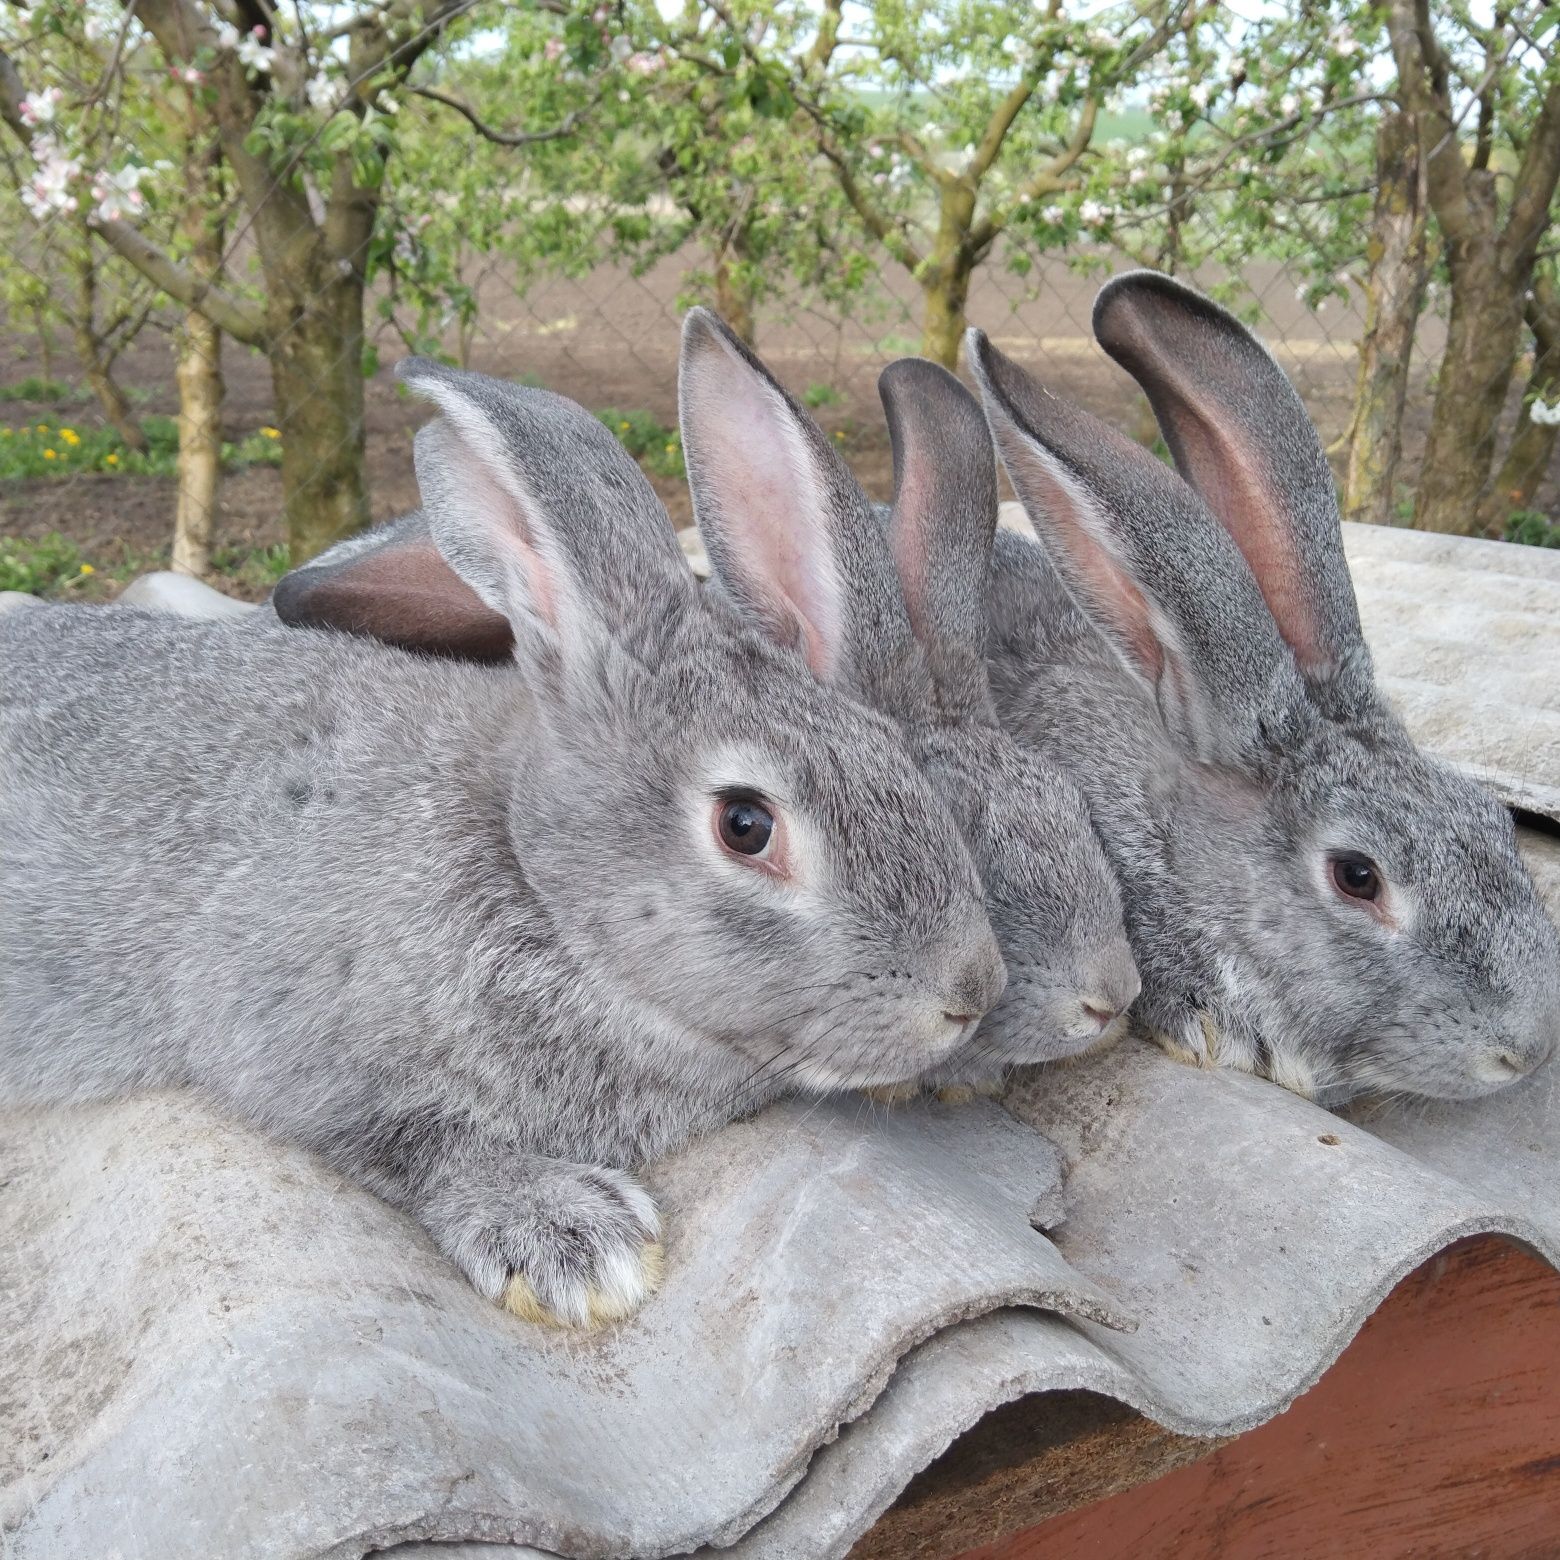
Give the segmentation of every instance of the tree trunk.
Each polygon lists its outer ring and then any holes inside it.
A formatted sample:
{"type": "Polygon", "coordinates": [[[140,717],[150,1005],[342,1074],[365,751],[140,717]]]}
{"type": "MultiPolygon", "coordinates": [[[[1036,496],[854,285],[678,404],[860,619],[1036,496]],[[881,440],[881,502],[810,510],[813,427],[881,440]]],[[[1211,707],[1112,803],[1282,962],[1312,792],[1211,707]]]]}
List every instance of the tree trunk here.
{"type": "Polygon", "coordinates": [[[287,318],[275,322],[270,357],[278,425],[282,438],[284,508],[290,564],[295,567],[367,524],[368,510],[364,481],[363,284],[356,267],[340,267],[314,291],[304,278],[284,291],[275,287],[275,271],[267,272],[273,291],[273,314],[294,300],[287,318]]]}
{"type": "Polygon", "coordinates": [[[200,578],[208,574],[221,474],[221,411],[224,394],[220,332],[197,311],[187,312],[178,341],[177,381],[179,394],[178,434],[179,438],[178,492],[172,550],[172,569],[200,578]]]}
{"type": "Polygon", "coordinates": [[[1422,308],[1427,277],[1425,193],[1417,127],[1411,116],[1398,112],[1382,119],[1376,145],[1377,188],[1371,237],[1366,248],[1370,266],[1367,284],[1365,328],[1361,346],[1342,509],[1347,519],[1382,524],[1392,522],[1396,479],[1401,452],[1402,425],[1416,325],[1422,308]]]}
{"type": "Polygon", "coordinates": [[[1533,422],[1528,409],[1535,400],[1550,405],[1560,401],[1560,292],[1547,276],[1536,276],[1527,315],[1534,337],[1534,356],[1518,425],[1479,515],[1486,533],[1502,535],[1512,512],[1528,508],[1549,467],[1560,428],[1533,422]]]}
{"type": "Polygon", "coordinates": [[[714,277],[717,314],[750,346],[756,346],[754,308],[754,289],[744,266],[747,257],[745,236],[740,229],[727,240],[723,240],[715,258],[714,277]]]}
{"type": "Polygon", "coordinates": [[[89,387],[96,397],[105,418],[128,448],[143,453],[148,447],[145,435],[136,420],[122,390],[113,376],[109,360],[96,330],[97,276],[90,240],[86,240],[77,261],[77,300],[72,322],[75,349],[89,387]]]}
{"type": "Polygon", "coordinates": [[[1474,534],[1494,462],[1498,426],[1514,373],[1522,330],[1522,292],[1503,271],[1497,252],[1494,174],[1487,170],[1470,170],[1467,176],[1468,203],[1475,208],[1470,238],[1460,243],[1448,238],[1447,255],[1452,295],[1447,344],[1438,373],[1432,424],[1419,480],[1414,516],[1415,528],[1454,534],[1474,534]]]}
{"type": "Polygon", "coordinates": [[[924,301],[921,355],[954,370],[966,324],[966,307],[975,261],[969,242],[977,191],[959,180],[942,185],[937,239],[920,279],[924,301]]]}
{"type": "MultiPolygon", "coordinates": [[[[224,397],[220,332],[200,311],[188,310],[177,338],[179,469],[171,568],[198,578],[209,573],[221,475],[221,410],[224,397]]],[[[204,279],[217,279],[222,267],[222,232],[216,217],[220,155],[215,146],[203,151],[194,133],[186,143],[187,161],[196,186],[190,190],[181,225],[191,246],[190,264],[204,279]]]]}

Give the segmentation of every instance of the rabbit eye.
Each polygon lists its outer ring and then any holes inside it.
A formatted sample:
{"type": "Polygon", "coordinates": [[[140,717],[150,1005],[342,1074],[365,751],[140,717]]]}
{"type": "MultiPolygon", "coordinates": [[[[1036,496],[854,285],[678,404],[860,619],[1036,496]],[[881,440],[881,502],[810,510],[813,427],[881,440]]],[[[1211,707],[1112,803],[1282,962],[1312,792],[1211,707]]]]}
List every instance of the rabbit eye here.
{"type": "Polygon", "coordinates": [[[715,816],[716,831],[722,845],[730,852],[743,857],[761,857],[767,849],[774,834],[775,820],[772,811],[762,799],[754,796],[727,796],[717,801],[715,816]]]}
{"type": "Polygon", "coordinates": [[[1382,885],[1378,869],[1368,857],[1355,853],[1338,853],[1330,858],[1329,867],[1332,884],[1341,895],[1352,900],[1374,903],[1380,898],[1382,885]]]}

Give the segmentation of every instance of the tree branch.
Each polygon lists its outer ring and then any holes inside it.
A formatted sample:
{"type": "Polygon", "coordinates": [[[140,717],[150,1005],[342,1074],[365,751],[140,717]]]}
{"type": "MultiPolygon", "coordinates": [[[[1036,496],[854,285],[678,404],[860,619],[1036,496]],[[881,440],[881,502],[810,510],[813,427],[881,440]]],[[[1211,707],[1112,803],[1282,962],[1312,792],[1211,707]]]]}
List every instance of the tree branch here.
{"type": "Polygon", "coordinates": [[[1004,141],[1019,112],[1024,108],[1038,86],[1042,72],[1032,67],[1030,71],[1023,75],[994,111],[983,133],[966,175],[970,182],[977,186],[999,154],[1004,141]]]}
{"type": "MultiPolygon", "coordinates": [[[[923,258],[902,225],[878,207],[860,187],[844,153],[834,140],[824,111],[809,95],[804,84],[793,71],[787,71],[788,85],[794,99],[813,125],[816,141],[822,154],[835,170],[837,181],[848,202],[866,227],[902,265],[914,272],[922,265],[923,258]]],[[[709,6],[731,32],[752,63],[762,67],[765,61],[736,23],[723,0],[706,0],[709,6]]]]}
{"type": "Polygon", "coordinates": [[[416,87],[409,89],[411,94],[443,105],[459,113],[484,139],[503,147],[520,147],[558,140],[573,134],[588,112],[598,104],[594,102],[571,111],[555,126],[547,130],[526,132],[508,132],[496,130],[487,125],[472,108],[460,101],[432,88],[416,87]]]}
{"type": "Polygon", "coordinates": [[[1560,77],[1551,82],[1515,177],[1514,191],[1506,222],[1498,241],[1498,251],[1505,274],[1519,284],[1524,283],[1549,219],[1549,212],[1560,178],[1560,77]]]}
{"type": "Polygon", "coordinates": [[[1092,140],[1100,105],[1098,97],[1090,96],[1084,102],[1074,131],[1067,144],[1042,168],[1021,186],[1007,206],[990,212],[970,229],[969,244],[978,254],[984,254],[1010,221],[1014,210],[1048,194],[1057,193],[1069,187],[1068,175],[1084,154],[1092,140]]]}
{"type": "Polygon", "coordinates": [[[217,327],[244,344],[264,349],[268,341],[264,312],[207,281],[174,260],[132,226],[123,222],[89,221],[92,230],[148,280],[174,300],[200,312],[217,327]]]}
{"type": "Polygon", "coordinates": [[[1397,70],[1400,106],[1419,123],[1430,204],[1450,244],[1460,248],[1476,239],[1477,218],[1450,100],[1446,57],[1435,37],[1427,0],[1392,0],[1388,13],[1388,28],[1397,70]]]}

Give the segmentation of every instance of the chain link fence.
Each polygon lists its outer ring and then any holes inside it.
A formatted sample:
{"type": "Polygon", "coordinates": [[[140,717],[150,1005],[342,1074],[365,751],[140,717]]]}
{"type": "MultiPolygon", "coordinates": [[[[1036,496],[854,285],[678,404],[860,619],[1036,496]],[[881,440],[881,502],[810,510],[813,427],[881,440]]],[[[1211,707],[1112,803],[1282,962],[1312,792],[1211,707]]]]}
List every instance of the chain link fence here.
{"type": "MultiPolygon", "coordinates": [[[[500,253],[472,257],[463,279],[474,302],[466,318],[445,321],[442,348],[473,369],[555,390],[602,414],[640,458],[679,526],[691,518],[676,435],[676,367],[681,316],[692,302],[710,302],[708,257],[691,245],[644,268],[609,258],[578,275],[521,276],[500,253]]],[[[799,293],[773,295],[756,309],[757,350],[835,439],[871,493],[886,497],[891,484],[889,449],[876,394],[876,376],[890,360],[918,350],[922,300],[913,277],[887,262],[846,305],[799,293]]],[[[1154,437],[1145,400],[1093,342],[1089,311],[1101,279],[1132,262],[1106,247],[1035,254],[999,246],[975,275],[966,315],[1046,384],[1142,439],[1154,437]]],[[[132,471],[76,470],[62,457],[62,473],[8,478],[0,489],[0,535],[37,542],[59,532],[91,572],[79,582],[83,594],[111,594],[119,580],[164,563],[172,526],[174,481],[165,468],[129,461],[132,471]]],[[[1258,260],[1233,271],[1203,267],[1190,278],[1218,290],[1260,332],[1296,384],[1329,446],[1347,436],[1362,323],[1357,287],[1312,307],[1304,300],[1315,279],[1282,262],[1258,260]]],[[[285,563],[270,368],[264,355],[228,341],[223,349],[223,435],[229,451],[214,525],[215,562],[241,592],[259,595],[285,563]]],[[[11,323],[0,362],[0,438],[30,437],[67,457],[66,434],[87,438],[104,425],[104,410],[85,388],[85,368],[60,317],[71,308],[35,309],[32,329],[12,285],[11,323]]],[[[369,296],[370,344],[378,366],[366,389],[366,468],[373,518],[384,519],[416,504],[410,434],[425,413],[398,390],[388,367],[406,350],[404,334],[388,319],[395,299],[384,284],[369,296]]],[[[135,414],[164,437],[179,403],[174,371],[180,311],[131,287],[114,304],[146,313],[112,368],[135,414]]],[[[0,259],[41,294],[62,294],[74,283],[53,264],[45,235],[0,259]]],[[[1412,394],[1405,434],[1405,477],[1411,484],[1429,398],[1412,394]]],[[[1421,323],[1420,381],[1436,360],[1439,322],[1430,314],[1421,323]]],[[[1205,234],[1199,252],[1217,252],[1216,235],[1205,234]]],[[[230,261],[230,272],[244,269],[241,246],[230,261]]]]}

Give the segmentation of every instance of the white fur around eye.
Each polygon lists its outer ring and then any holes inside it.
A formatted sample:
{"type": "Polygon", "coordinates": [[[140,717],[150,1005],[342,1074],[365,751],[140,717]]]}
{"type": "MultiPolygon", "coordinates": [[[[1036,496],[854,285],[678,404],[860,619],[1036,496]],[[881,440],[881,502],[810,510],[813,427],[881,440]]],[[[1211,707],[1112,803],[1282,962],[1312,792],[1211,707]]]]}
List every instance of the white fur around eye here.
{"type": "Polygon", "coordinates": [[[684,804],[689,827],[697,848],[705,850],[721,870],[790,896],[822,913],[828,877],[828,855],[821,832],[805,811],[794,803],[795,788],[781,766],[769,755],[759,750],[733,746],[711,753],[689,789],[684,804]],[[762,874],[730,856],[720,845],[713,830],[713,806],[719,795],[731,792],[752,792],[762,797],[773,811],[787,870],[784,878],[762,874]]]}
{"type": "Polygon", "coordinates": [[[1315,848],[1313,877],[1317,891],[1326,902],[1345,910],[1369,917],[1385,932],[1399,934],[1409,930],[1416,923],[1419,903],[1411,888],[1396,882],[1381,865],[1378,857],[1369,850],[1353,844],[1334,842],[1315,848]],[[1352,901],[1340,893],[1332,879],[1332,857],[1339,854],[1361,854],[1374,863],[1381,886],[1380,896],[1374,901],[1352,901]]]}

